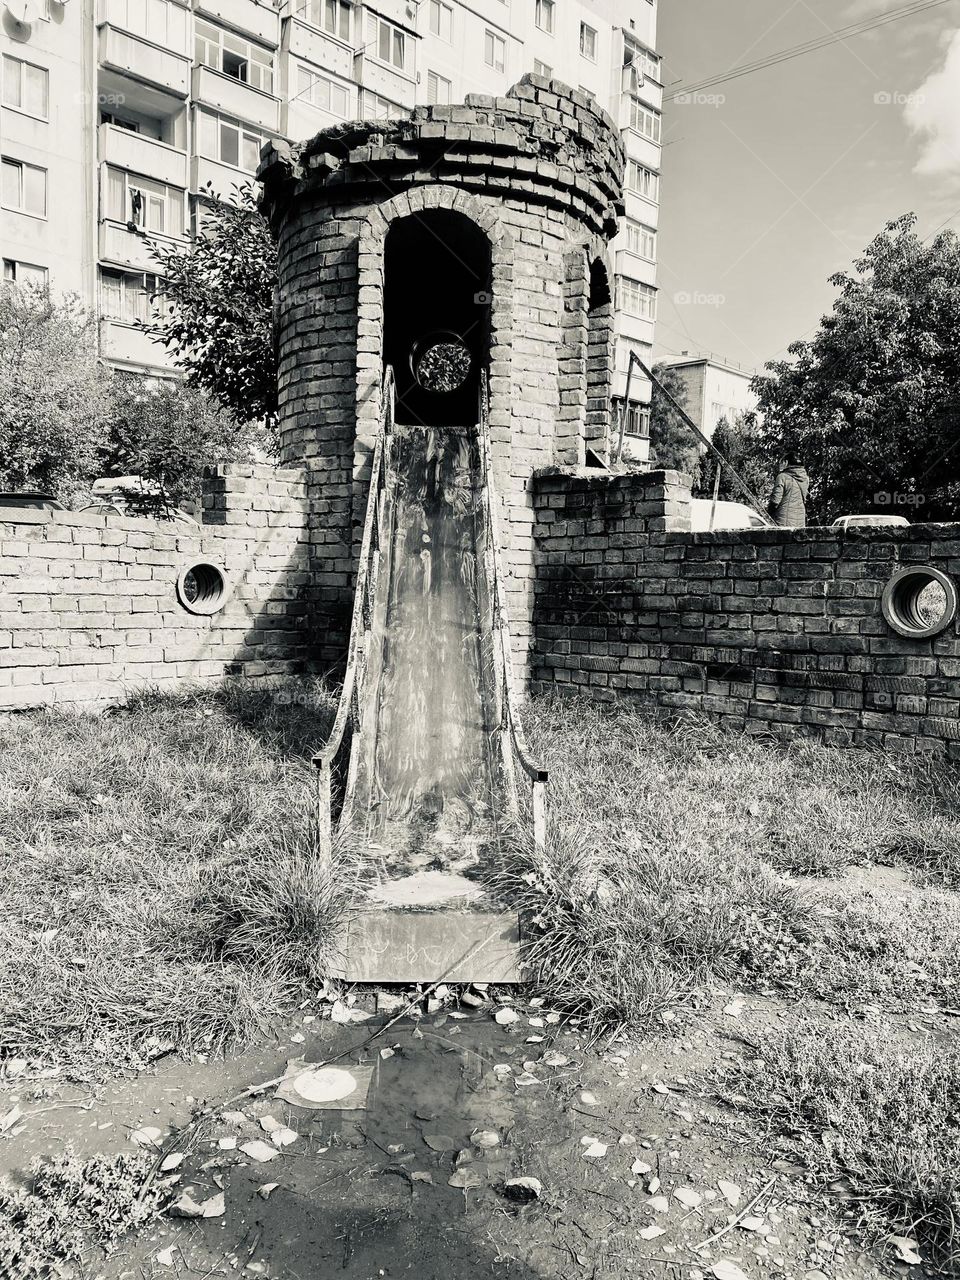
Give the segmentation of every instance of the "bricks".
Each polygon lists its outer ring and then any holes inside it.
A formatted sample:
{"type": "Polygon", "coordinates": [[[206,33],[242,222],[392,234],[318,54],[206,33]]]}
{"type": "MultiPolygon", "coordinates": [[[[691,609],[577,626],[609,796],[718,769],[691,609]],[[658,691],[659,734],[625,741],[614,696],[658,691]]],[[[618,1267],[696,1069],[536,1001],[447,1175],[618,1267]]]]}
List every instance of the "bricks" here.
{"type": "Polygon", "coordinates": [[[552,472],[536,476],[534,497],[537,573],[534,623],[537,658],[536,689],[572,685],[606,700],[612,690],[653,707],[694,709],[736,729],[815,734],[832,743],[870,745],[901,753],[960,754],[960,657],[954,655],[959,631],[956,623],[932,645],[894,635],[881,616],[880,599],[885,581],[898,563],[930,563],[948,572],[951,559],[960,563],[960,526],[944,526],[935,538],[921,527],[864,530],[864,542],[826,530],[779,530],[697,535],[657,532],[666,503],[684,508],[682,488],[671,476],[589,477],[552,472]],[[640,635],[650,642],[642,653],[635,642],[640,635]]]}

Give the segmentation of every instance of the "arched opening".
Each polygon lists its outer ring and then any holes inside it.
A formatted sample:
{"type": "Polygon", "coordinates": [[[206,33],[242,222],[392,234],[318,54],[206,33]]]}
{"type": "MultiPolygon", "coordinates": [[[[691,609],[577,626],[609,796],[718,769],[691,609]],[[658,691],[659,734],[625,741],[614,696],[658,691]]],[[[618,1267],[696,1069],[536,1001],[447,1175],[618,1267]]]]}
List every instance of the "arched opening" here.
{"type": "Polygon", "coordinates": [[[487,364],[490,324],[491,249],[488,238],[472,220],[452,210],[430,209],[396,220],[388,230],[385,249],[384,313],[384,362],[394,367],[397,393],[397,422],[430,426],[475,424],[481,371],[487,364]]]}
{"type": "Polygon", "coordinates": [[[590,263],[589,274],[587,345],[587,396],[585,430],[585,444],[605,460],[609,442],[610,401],[613,349],[613,307],[609,278],[605,264],[599,258],[590,263]]]}

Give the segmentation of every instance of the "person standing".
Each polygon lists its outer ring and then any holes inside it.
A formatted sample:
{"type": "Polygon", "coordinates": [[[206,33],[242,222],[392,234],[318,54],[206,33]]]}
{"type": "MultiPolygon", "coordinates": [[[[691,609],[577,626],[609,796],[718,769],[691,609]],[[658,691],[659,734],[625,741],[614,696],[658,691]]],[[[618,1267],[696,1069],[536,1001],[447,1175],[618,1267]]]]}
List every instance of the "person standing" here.
{"type": "Polygon", "coordinates": [[[810,483],[808,475],[799,457],[794,452],[784,456],[774,483],[767,509],[775,524],[780,527],[806,527],[806,504],[810,483]]]}

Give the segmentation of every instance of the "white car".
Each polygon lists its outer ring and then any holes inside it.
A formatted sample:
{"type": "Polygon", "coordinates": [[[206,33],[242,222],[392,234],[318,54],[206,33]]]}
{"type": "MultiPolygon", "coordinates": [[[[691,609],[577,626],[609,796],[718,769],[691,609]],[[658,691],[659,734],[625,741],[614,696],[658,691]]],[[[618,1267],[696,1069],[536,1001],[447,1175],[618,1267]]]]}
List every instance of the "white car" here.
{"type": "Polygon", "coordinates": [[[691,500],[691,532],[705,532],[716,530],[763,528],[769,527],[770,522],[765,520],[755,509],[743,503],[721,499],[714,505],[712,499],[695,498],[691,500]]]}
{"type": "Polygon", "coordinates": [[[853,514],[840,517],[833,521],[832,526],[843,529],[851,527],[901,526],[909,525],[908,519],[900,515],[881,513],[871,514],[853,514]]]}

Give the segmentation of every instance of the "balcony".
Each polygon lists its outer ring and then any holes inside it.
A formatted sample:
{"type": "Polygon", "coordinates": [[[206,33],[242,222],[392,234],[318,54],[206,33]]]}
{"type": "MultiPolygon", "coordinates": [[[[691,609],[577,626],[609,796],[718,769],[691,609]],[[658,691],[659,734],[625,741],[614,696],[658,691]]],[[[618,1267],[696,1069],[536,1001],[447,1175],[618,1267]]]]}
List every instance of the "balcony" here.
{"type": "Polygon", "coordinates": [[[151,240],[168,244],[179,244],[185,248],[189,243],[186,237],[163,236],[152,234],[146,236],[138,232],[129,230],[126,224],[103,219],[99,225],[99,259],[104,262],[133,270],[154,273],[159,269],[151,249],[151,240]]]}
{"type": "Polygon", "coordinates": [[[356,56],[357,70],[354,76],[357,82],[363,85],[364,90],[375,93],[408,108],[415,104],[417,87],[413,77],[393,67],[374,59],[364,52],[356,56]]]}
{"type": "Polygon", "coordinates": [[[279,99],[232,77],[213,70],[205,66],[198,66],[193,69],[193,98],[197,101],[220,110],[247,123],[256,124],[266,131],[276,133],[279,126],[279,99]]]}
{"type": "Polygon", "coordinates": [[[627,248],[618,248],[615,253],[615,272],[617,276],[623,275],[650,285],[656,286],[657,263],[644,258],[627,248]]]}
{"type": "Polygon", "coordinates": [[[260,3],[256,0],[197,0],[195,10],[199,15],[211,18],[239,32],[250,35],[263,44],[275,49],[279,45],[280,22],[278,9],[270,5],[260,3]]]}
{"type": "Polygon", "coordinates": [[[113,365],[119,365],[126,368],[153,372],[171,370],[173,365],[164,347],[155,342],[145,333],[134,326],[106,318],[100,318],[100,350],[101,358],[113,365]]]}
{"type": "Polygon", "coordinates": [[[128,77],[138,79],[183,99],[188,96],[190,85],[190,60],[185,56],[168,51],[137,36],[118,29],[106,23],[99,28],[99,63],[128,77]]]}
{"type": "Polygon", "coordinates": [[[201,156],[193,156],[191,160],[190,173],[190,191],[206,193],[207,186],[211,183],[214,194],[224,202],[235,203],[234,188],[246,184],[254,184],[254,176],[241,169],[201,156]]]}
{"type": "Polygon", "coordinates": [[[104,123],[98,128],[99,150],[99,159],[117,167],[176,187],[185,188],[187,177],[186,152],[165,143],[132,131],[104,123]]]}
{"type": "Polygon", "coordinates": [[[284,51],[304,60],[316,67],[349,80],[354,78],[354,51],[350,46],[291,15],[286,21],[284,32],[284,51]]]}

